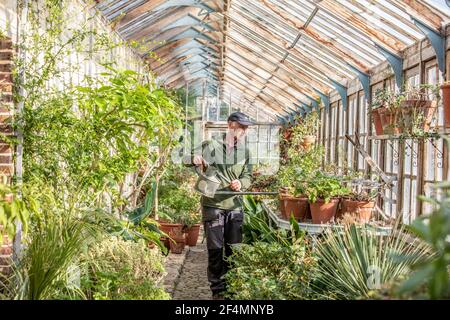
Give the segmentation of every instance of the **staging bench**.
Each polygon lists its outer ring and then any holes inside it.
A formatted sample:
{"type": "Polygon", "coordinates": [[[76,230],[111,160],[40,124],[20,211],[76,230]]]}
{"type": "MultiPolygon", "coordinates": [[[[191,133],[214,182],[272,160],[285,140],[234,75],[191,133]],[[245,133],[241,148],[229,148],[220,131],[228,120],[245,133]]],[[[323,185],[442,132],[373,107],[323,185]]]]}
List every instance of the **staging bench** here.
{"type": "MultiPolygon", "coordinates": [[[[299,228],[305,231],[312,236],[317,236],[327,229],[330,228],[337,230],[343,230],[345,225],[337,224],[314,224],[312,223],[298,222],[299,228]]],[[[289,221],[281,218],[280,212],[275,212],[271,209],[270,202],[275,201],[270,199],[262,199],[262,205],[268,214],[271,220],[271,223],[273,223],[280,228],[290,230],[290,225],[289,221]]],[[[365,225],[374,231],[376,235],[385,236],[390,235],[392,231],[392,226],[381,226],[370,223],[365,225]]]]}

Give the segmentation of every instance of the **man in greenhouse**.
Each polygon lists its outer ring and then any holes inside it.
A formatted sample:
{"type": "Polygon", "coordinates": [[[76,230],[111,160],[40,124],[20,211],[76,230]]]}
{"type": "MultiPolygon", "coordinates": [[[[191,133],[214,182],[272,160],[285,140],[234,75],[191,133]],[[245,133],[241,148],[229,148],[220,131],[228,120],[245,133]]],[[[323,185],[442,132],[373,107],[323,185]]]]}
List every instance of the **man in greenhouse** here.
{"type": "Polygon", "coordinates": [[[246,190],[251,185],[252,167],[250,153],[245,137],[249,125],[254,124],[244,113],[234,112],[228,118],[228,128],[226,133],[202,143],[200,147],[195,149],[192,155],[185,158],[185,164],[195,165],[202,170],[206,170],[209,174],[213,173],[220,183],[216,192],[212,195],[201,196],[202,216],[207,243],[208,255],[208,265],[207,274],[214,299],[223,299],[223,293],[225,289],[225,282],[223,278],[229,267],[226,259],[231,255],[232,245],[242,242],[242,227],[243,219],[242,200],[241,196],[232,193],[246,190]]]}

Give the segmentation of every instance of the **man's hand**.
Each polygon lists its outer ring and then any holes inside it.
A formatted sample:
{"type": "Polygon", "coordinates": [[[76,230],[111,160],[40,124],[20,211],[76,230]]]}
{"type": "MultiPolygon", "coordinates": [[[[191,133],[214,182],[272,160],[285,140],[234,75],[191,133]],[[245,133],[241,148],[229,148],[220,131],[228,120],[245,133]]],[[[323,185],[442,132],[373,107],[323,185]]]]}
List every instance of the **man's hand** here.
{"type": "Polygon", "coordinates": [[[240,191],[241,189],[241,182],[238,180],[232,180],[230,184],[230,188],[234,191],[240,191]]]}
{"type": "Polygon", "coordinates": [[[203,157],[199,155],[196,155],[194,156],[192,161],[194,165],[201,166],[199,165],[204,165],[206,162],[203,157]]]}

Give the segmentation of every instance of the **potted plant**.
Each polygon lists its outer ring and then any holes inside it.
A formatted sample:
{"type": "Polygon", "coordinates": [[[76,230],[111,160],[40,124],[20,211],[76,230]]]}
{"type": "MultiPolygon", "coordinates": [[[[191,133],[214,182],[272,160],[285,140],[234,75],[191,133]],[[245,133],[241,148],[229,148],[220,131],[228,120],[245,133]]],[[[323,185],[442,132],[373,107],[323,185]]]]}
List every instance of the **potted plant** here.
{"type": "Polygon", "coordinates": [[[324,152],[323,146],[316,145],[312,148],[298,150],[294,143],[288,151],[289,161],[279,170],[278,176],[280,212],[285,219],[289,220],[292,214],[298,221],[304,221],[310,217],[310,210],[307,197],[305,191],[305,181],[312,179],[316,173],[321,168],[317,165],[321,163],[324,152]]]}
{"type": "Polygon", "coordinates": [[[316,142],[316,138],[317,132],[319,125],[319,113],[316,111],[312,111],[305,116],[294,129],[293,134],[299,141],[300,146],[307,150],[316,142]]]}
{"type": "Polygon", "coordinates": [[[352,190],[349,195],[342,197],[341,206],[337,218],[341,218],[343,215],[348,214],[355,216],[361,222],[365,223],[370,221],[375,204],[375,199],[378,194],[378,190],[352,190]]]}
{"type": "Polygon", "coordinates": [[[318,224],[327,223],[335,217],[338,207],[340,201],[339,197],[348,194],[349,192],[342,184],[339,178],[332,176],[328,176],[318,170],[314,178],[305,183],[305,191],[308,197],[313,223],[318,224]]]}
{"type": "Polygon", "coordinates": [[[178,229],[173,229],[169,234],[169,235],[171,239],[169,246],[170,246],[170,251],[173,253],[177,254],[181,254],[183,251],[185,247],[186,243],[185,234],[182,230],[178,229]]]}
{"type": "Polygon", "coordinates": [[[308,204],[307,199],[300,191],[300,189],[295,187],[295,179],[297,170],[294,165],[288,164],[281,168],[279,172],[279,182],[280,186],[279,191],[279,195],[280,211],[283,218],[289,220],[292,214],[297,220],[303,220],[306,218],[308,207],[307,209],[308,204]]]}
{"type": "Polygon", "coordinates": [[[427,132],[429,128],[437,108],[437,101],[434,101],[429,98],[430,94],[434,96],[435,99],[439,99],[439,86],[424,84],[419,86],[409,89],[404,92],[404,99],[400,102],[403,124],[403,132],[414,135],[418,132],[427,132]]]}
{"type": "Polygon", "coordinates": [[[378,103],[382,104],[384,106],[378,109],[378,111],[383,128],[383,134],[398,134],[402,132],[402,127],[400,124],[401,115],[401,111],[400,104],[405,98],[402,93],[396,93],[388,90],[384,90],[380,95],[380,99],[378,103]]]}
{"type": "Polygon", "coordinates": [[[201,216],[199,212],[200,211],[190,211],[192,212],[187,212],[183,219],[183,229],[186,236],[186,245],[191,246],[196,246],[199,236],[200,228],[201,216]]]}
{"type": "Polygon", "coordinates": [[[180,230],[189,234],[188,239],[191,246],[196,244],[198,237],[200,225],[200,216],[199,212],[200,200],[198,194],[190,190],[186,186],[182,185],[177,188],[170,189],[170,192],[161,199],[161,210],[160,219],[164,221],[159,223],[162,225],[162,229],[167,228],[167,231],[163,230],[169,235],[171,230],[176,233],[180,230]]]}
{"type": "Polygon", "coordinates": [[[384,94],[385,96],[385,91],[383,90],[378,90],[375,95],[375,98],[370,110],[371,116],[374,126],[376,135],[383,135],[383,124],[381,118],[381,114],[384,112],[385,108],[385,99],[384,94]]]}
{"type": "MultiPolygon", "coordinates": [[[[178,233],[178,231],[182,232],[183,228],[183,224],[179,222],[176,212],[173,209],[166,205],[162,204],[158,212],[159,218],[157,221],[160,230],[166,234],[169,235],[178,233]]],[[[163,236],[159,240],[163,242],[167,249],[170,249],[170,238],[163,236]]]]}
{"type": "Polygon", "coordinates": [[[441,85],[443,102],[444,114],[444,126],[446,127],[450,127],[450,81],[446,81],[441,85]]]}

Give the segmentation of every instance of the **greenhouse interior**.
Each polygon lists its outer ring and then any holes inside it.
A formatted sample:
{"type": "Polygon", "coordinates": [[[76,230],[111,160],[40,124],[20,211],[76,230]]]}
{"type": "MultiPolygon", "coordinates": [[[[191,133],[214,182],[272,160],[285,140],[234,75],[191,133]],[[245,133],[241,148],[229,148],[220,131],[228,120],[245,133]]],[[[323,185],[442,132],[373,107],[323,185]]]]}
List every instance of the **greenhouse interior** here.
{"type": "Polygon", "coordinates": [[[450,0],[0,0],[0,251],[0,300],[419,300],[450,299],[450,0]]]}

